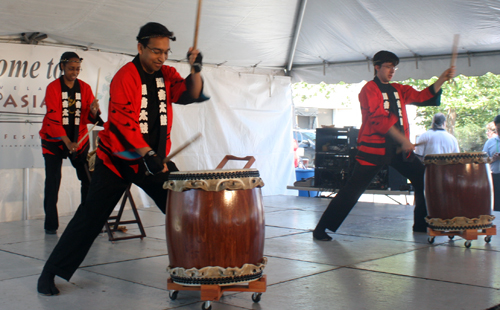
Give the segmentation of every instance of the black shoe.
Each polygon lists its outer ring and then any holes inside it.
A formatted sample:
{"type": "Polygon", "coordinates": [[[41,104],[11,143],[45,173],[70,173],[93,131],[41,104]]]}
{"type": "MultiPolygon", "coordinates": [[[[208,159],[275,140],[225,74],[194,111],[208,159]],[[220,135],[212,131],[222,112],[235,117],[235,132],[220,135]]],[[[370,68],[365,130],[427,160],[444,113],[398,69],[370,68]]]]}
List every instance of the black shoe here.
{"type": "Polygon", "coordinates": [[[51,230],[45,229],[45,233],[51,235],[53,235],[57,233],[57,230],[51,230]]]}
{"type": "Polygon", "coordinates": [[[38,280],[37,286],[37,290],[39,293],[47,296],[58,295],[60,292],[55,285],[54,281],[55,275],[43,270],[38,280]]]}
{"type": "Polygon", "coordinates": [[[322,241],[330,241],[332,240],[332,236],[331,238],[324,230],[321,231],[320,229],[319,231],[315,229],[313,232],[313,237],[315,240],[322,241]]]}

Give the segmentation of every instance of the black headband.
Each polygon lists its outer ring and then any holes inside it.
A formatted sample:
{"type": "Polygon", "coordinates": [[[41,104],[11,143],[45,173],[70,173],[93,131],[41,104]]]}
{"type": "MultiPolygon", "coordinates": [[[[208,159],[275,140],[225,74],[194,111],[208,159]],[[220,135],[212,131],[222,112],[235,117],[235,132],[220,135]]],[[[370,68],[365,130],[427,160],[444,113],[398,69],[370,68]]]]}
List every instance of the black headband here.
{"type": "Polygon", "coordinates": [[[166,37],[173,41],[176,41],[176,38],[172,32],[171,35],[158,34],[152,35],[141,37],[139,37],[135,38],[139,41],[140,41],[153,38],[162,37],[166,37]]]}

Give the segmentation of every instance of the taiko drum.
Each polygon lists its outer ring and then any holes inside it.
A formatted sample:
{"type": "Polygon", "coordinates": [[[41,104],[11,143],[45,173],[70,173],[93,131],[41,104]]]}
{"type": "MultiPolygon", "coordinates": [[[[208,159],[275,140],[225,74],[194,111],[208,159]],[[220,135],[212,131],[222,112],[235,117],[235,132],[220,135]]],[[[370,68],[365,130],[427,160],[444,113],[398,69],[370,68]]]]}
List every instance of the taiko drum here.
{"type": "Polygon", "coordinates": [[[168,269],[172,280],[178,284],[187,285],[216,284],[227,285],[260,279],[267,260],[263,257],[265,224],[261,190],[263,183],[256,169],[247,169],[235,170],[220,169],[207,171],[172,172],[163,188],[169,190],[166,209],[166,234],[169,259],[170,263],[168,269]]]}
{"type": "Polygon", "coordinates": [[[454,153],[426,155],[424,159],[425,167],[425,195],[428,215],[426,220],[430,228],[437,230],[454,230],[477,229],[492,227],[492,222],[494,218],[491,214],[493,198],[492,193],[492,183],[487,154],[480,152],[475,153],[454,153]]]}

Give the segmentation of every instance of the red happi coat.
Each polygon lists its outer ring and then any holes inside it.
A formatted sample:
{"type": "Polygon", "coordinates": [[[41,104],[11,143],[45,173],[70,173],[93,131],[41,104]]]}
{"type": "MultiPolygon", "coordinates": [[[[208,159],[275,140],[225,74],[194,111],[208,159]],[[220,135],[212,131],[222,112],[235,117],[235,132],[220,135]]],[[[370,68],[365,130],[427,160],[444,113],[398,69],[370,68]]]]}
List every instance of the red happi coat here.
{"type": "MultiPolygon", "coordinates": [[[[386,144],[386,135],[390,128],[397,123],[399,116],[395,115],[384,108],[384,99],[381,91],[375,81],[372,80],[363,87],[359,95],[362,117],[362,124],[358,136],[358,152],[356,158],[361,165],[377,165],[382,163],[387,151],[386,144]]],[[[427,106],[431,105],[436,106],[440,104],[440,99],[441,89],[438,93],[434,93],[432,85],[421,91],[416,90],[411,86],[392,83],[390,85],[396,89],[397,93],[396,98],[400,100],[402,124],[405,136],[409,139],[409,125],[406,110],[406,104],[413,104],[419,106],[427,106]]]]}
{"type": "MultiPolygon", "coordinates": [[[[46,90],[45,101],[47,112],[44,117],[42,127],[39,133],[42,139],[51,142],[58,142],[63,140],[60,138],[67,135],[62,123],[62,99],[61,78],[55,80],[48,85],[46,90]]],[[[93,119],[91,115],[90,106],[94,100],[94,96],[90,87],[88,84],[78,79],[78,82],[80,86],[81,102],[81,111],[80,122],[78,130],[78,141],[88,133],[87,124],[93,123],[93,119]]],[[[77,153],[88,145],[88,136],[79,144],[77,153]]],[[[49,149],[43,148],[43,154],[52,154],[49,149]]],[[[71,139],[74,137],[68,137],[71,139]]]]}
{"type": "MultiPolygon", "coordinates": [[[[117,166],[117,161],[128,162],[133,166],[137,164],[136,160],[141,156],[134,150],[149,146],[144,139],[140,129],[139,118],[141,109],[142,91],[142,83],[140,74],[132,61],[121,68],[113,78],[110,87],[110,95],[108,120],[104,125],[104,129],[99,134],[100,142],[96,153],[106,166],[119,176],[123,177],[117,166]]],[[[181,95],[187,90],[185,81],[175,69],[164,65],[161,69],[164,78],[166,93],[167,115],[167,136],[162,138],[167,139],[165,154],[168,155],[171,147],[170,134],[173,119],[172,102],[178,101],[181,95]]],[[[137,167],[131,167],[136,171],[137,167]]]]}

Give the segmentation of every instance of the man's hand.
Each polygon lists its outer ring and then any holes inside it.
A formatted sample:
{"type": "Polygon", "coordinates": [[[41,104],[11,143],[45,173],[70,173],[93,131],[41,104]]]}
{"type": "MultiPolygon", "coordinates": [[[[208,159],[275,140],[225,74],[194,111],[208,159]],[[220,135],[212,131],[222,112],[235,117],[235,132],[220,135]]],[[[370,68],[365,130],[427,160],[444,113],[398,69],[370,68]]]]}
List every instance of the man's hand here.
{"type": "Polygon", "coordinates": [[[401,144],[401,150],[405,153],[407,154],[410,153],[415,150],[415,145],[413,144],[408,140],[401,144]]]}
{"type": "Polygon", "coordinates": [[[498,160],[500,160],[500,153],[497,153],[493,154],[492,158],[492,162],[494,162],[498,160]]]}
{"type": "Polygon", "coordinates": [[[163,158],[162,158],[156,154],[152,149],[145,154],[143,158],[147,171],[152,175],[165,172],[168,171],[167,165],[163,163],[163,158]]]}
{"type": "Polygon", "coordinates": [[[194,73],[198,73],[201,71],[202,67],[202,54],[197,49],[193,50],[194,49],[190,48],[187,54],[188,61],[191,66],[192,70],[194,73]]]}
{"type": "Polygon", "coordinates": [[[95,117],[96,116],[98,111],[99,111],[99,105],[98,101],[100,100],[96,99],[93,99],[95,100],[91,103],[90,108],[90,110],[92,114],[95,117]]]}

